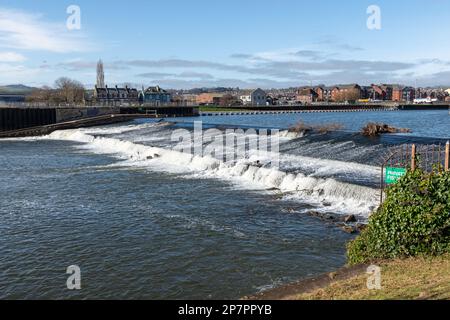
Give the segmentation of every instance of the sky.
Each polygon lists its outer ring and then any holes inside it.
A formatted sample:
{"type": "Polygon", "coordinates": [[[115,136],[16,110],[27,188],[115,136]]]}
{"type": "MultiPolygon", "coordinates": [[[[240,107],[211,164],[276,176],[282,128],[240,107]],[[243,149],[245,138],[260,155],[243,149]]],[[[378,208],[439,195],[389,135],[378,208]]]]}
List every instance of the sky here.
{"type": "Polygon", "coordinates": [[[424,86],[450,86],[450,0],[318,0],[314,1],[292,0],[229,0],[225,1],[201,0],[131,0],[127,1],[47,0],[0,0],[0,85],[19,84],[34,86],[52,85],[58,77],[65,76],[79,81],[92,88],[96,80],[96,63],[100,58],[104,62],[106,84],[113,86],[127,83],[136,86],[158,85],[174,89],[201,87],[279,88],[321,84],[330,85],[349,83],[368,85],[372,83],[393,83],[424,86]],[[74,5],[80,9],[79,21],[68,8],[74,5]],[[379,9],[379,15],[367,9],[374,6],[379,9]]]}

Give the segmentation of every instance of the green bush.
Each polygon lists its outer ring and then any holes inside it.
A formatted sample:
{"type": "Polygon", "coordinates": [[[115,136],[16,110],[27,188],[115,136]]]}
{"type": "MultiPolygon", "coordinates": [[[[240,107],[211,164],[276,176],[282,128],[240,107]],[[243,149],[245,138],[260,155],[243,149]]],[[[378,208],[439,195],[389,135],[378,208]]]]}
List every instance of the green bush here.
{"type": "Polygon", "coordinates": [[[364,263],[380,259],[388,259],[421,255],[437,255],[450,251],[450,172],[444,172],[437,170],[431,174],[419,170],[409,172],[396,184],[388,188],[386,192],[386,202],[370,217],[368,226],[361,235],[348,245],[348,259],[350,264],[364,263]]]}

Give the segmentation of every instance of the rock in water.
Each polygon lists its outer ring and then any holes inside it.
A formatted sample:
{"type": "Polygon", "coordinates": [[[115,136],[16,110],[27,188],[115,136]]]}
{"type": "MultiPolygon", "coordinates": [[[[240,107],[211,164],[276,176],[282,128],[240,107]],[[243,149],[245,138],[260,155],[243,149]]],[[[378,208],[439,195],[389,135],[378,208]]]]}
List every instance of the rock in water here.
{"type": "Polygon", "coordinates": [[[357,233],[356,229],[355,228],[351,226],[346,225],[340,228],[345,232],[349,234],[353,234],[357,233]]]}
{"type": "Polygon", "coordinates": [[[357,222],[357,220],[355,216],[353,215],[349,215],[345,217],[344,220],[345,223],[352,223],[357,222]]]}

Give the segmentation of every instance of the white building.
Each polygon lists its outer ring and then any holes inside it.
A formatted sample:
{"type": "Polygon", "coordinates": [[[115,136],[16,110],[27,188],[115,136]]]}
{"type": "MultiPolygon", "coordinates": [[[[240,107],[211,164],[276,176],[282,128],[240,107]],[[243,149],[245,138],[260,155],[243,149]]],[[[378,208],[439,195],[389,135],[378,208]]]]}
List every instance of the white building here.
{"type": "Polygon", "coordinates": [[[244,105],[250,105],[252,101],[251,95],[242,95],[239,98],[242,102],[244,105]]]}
{"type": "Polygon", "coordinates": [[[250,98],[251,96],[251,105],[256,106],[266,106],[267,104],[267,93],[263,90],[259,88],[257,89],[251,93],[250,98]]]}

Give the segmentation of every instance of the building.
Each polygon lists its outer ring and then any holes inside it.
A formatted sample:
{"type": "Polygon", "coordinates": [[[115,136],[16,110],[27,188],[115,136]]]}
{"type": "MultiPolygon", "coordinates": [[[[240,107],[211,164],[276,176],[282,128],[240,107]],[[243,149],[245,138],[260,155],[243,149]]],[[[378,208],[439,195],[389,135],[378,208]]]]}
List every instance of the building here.
{"type": "Polygon", "coordinates": [[[241,95],[239,98],[242,102],[243,105],[250,105],[252,100],[251,95],[241,95]]]}
{"type": "Polygon", "coordinates": [[[393,87],[392,96],[392,101],[399,102],[404,102],[402,101],[410,102],[414,101],[415,97],[415,89],[411,87],[407,87],[395,86],[393,87]]]}
{"type": "Polygon", "coordinates": [[[94,95],[95,103],[103,105],[136,105],[139,103],[138,90],[127,86],[124,88],[120,88],[117,86],[109,88],[108,86],[102,87],[95,86],[94,95]]]}
{"type": "Polygon", "coordinates": [[[171,103],[171,94],[158,86],[152,86],[154,87],[149,87],[145,90],[143,89],[139,94],[139,101],[145,105],[158,106],[170,105],[171,103]]]}
{"type": "Polygon", "coordinates": [[[172,95],[172,101],[174,106],[196,106],[197,104],[197,95],[193,94],[178,93],[172,95]]]}
{"type": "Polygon", "coordinates": [[[202,105],[219,105],[220,103],[220,99],[226,94],[222,93],[203,93],[199,95],[196,97],[197,104],[202,105]]]}
{"type": "Polygon", "coordinates": [[[363,94],[362,89],[358,84],[353,84],[349,85],[340,85],[333,88],[331,92],[331,100],[335,102],[342,102],[357,101],[361,98],[363,94]]]}
{"type": "Polygon", "coordinates": [[[372,89],[370,93],[370,97],[369,98],[373,100],[383,100],[381,101],[387,100],[387,93],[382,86],[381,86],[373,84],[371,86],[372,89]]]}
{"type": "Polygon", "coordinates": [[[385,100],[392,100],[393,91],[393,87],[392,85],[388,85],[384,84],[380,86],[385,93],[385,100]]]}
{"type": "MultiPolygon", "coordinates": [[[[314,102],[318,101],[319,95],[316,90],[309,88],[302,88],[298,90],[296,101],[301,103],[304,104],[310,104],[314,102]]],[[[322,95],[322,100],[323,98],[323,91],[319,91],[322,95]]]]}
{"type": "Polygon", "coordinates": [[[254,106],[266,106],[267,104],[267,93],[263,90],[259,88],[255,90],[250,94],[251,98],[251,105],[254,106]]]}
{"type": "Polygon", "coordinates": [[[318,86],[313,89],[316,93],[317,94],[317,98],[316,101],[321,102],[326,102],[331,100],[332,99],[331,95],[333,88],[334,87],[318,86]]]}

